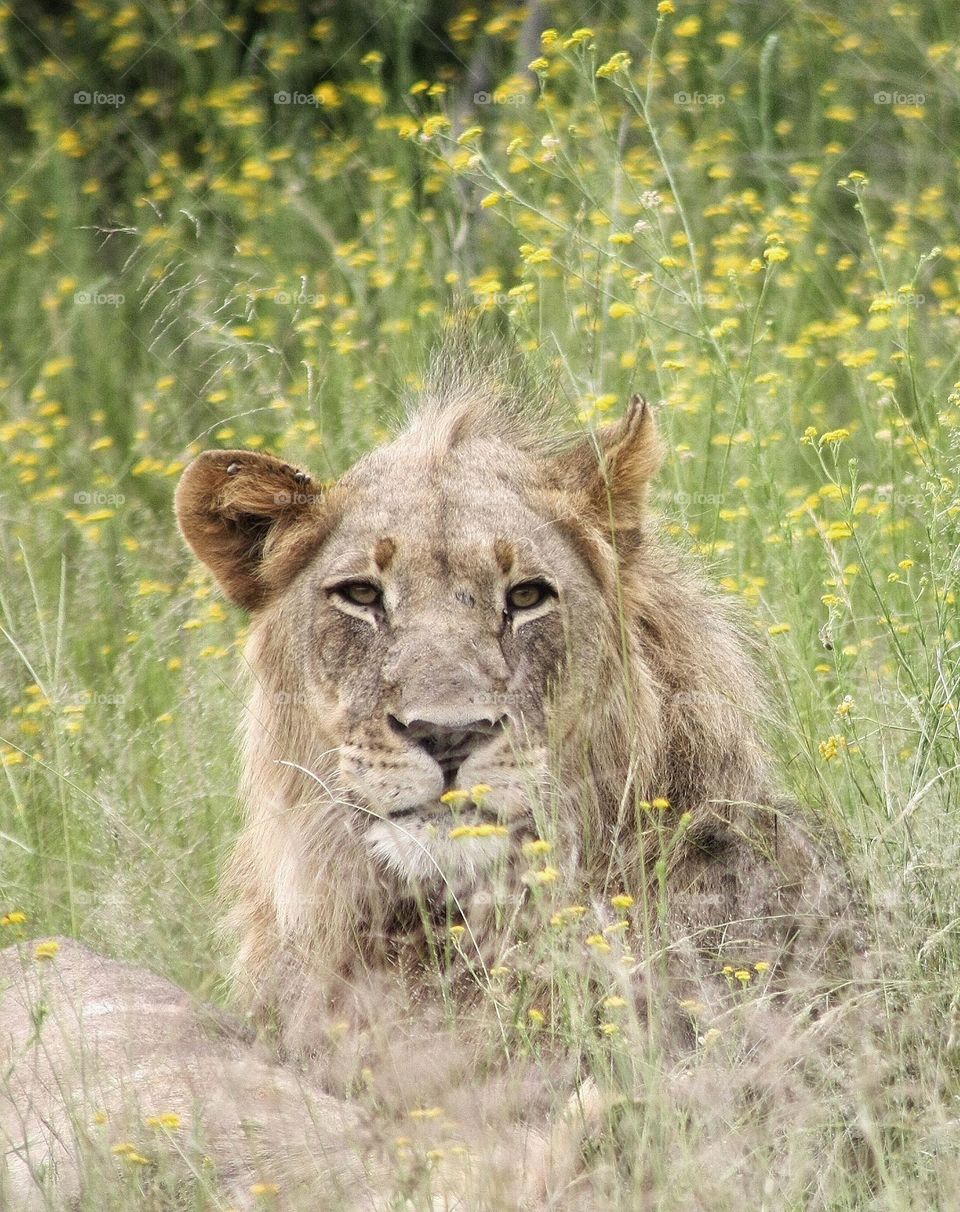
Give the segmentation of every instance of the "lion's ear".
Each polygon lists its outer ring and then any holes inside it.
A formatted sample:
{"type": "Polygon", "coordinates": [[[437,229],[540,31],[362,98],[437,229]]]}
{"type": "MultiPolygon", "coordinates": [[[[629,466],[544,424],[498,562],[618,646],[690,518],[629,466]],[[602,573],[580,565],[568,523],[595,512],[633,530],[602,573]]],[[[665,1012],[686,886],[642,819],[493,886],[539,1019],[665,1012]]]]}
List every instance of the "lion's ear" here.
{"type": "Polygon", "coordinates": [[[642,396],[634,395],[622,419],[581,440],[554,460],[551,473],[555,486],[572,495],[586,514],[586,520],[629,544],[637,534],[642,520],[649,482],[660,466],[662,451],[651,407],[642,396]]]}
{"type": "Polygon", "coordinates": [[[308,474],[266,453],[216,450],[202,453],[184,471],[177,489],[175,503],[177,519],[184,538],[199,560],[208,566],[224,593],[235,603],[248,610],[256,610],[293,578],[320,546],[330,527],[322,493],[316,492],[308,474]]]}

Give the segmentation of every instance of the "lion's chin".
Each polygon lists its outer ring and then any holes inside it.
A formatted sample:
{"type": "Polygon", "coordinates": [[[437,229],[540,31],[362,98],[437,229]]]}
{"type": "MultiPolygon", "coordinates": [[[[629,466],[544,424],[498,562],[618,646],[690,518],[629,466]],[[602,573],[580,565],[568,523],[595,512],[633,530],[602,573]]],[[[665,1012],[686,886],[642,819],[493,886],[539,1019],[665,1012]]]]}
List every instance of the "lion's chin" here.
{"type": "Polygon", "coordinates": [[[442,817],[426,808],[407,810],[397,817],[372,824],[366,831],[366,843],[378,863],[403,882],[424,885],[447,884],[454,887],[472,883],[504,863],[509,850],[510,839],[506,832],[489,825],[489,818],[469,813],[455,822],[446,812],[442,817]]]}

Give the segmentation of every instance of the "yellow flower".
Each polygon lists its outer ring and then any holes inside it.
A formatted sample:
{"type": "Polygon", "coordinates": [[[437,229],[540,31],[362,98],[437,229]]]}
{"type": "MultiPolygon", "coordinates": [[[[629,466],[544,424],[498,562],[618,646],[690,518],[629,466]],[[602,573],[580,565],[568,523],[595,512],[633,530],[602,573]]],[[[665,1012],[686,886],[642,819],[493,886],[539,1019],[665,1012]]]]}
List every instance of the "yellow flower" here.
{"type": "Polygon", "coordinates": [[[450,839],[454,840],[462,838],[485,838],[508,835],[508,828],[502,825],[486,824],[479,825],[466,825],[456,827],[450,831],[448,835],[450,839]]]}
{"type": "Polygon", "coordinates": [[[563,42],[564,49],[580,45],[594,37],[594,30],[588,27],[581,27],[573,32],[571,36],[563,42]]]}
{"type": "Polygon", "coordinates": [[[71,128],[60,134],[56,141],[56,148],[71,157],[77,159],[82,158],[86,153],[86,148],[82,142],[78,133],[71,128]]]}
{"type": "Polygon", "coordinates": [[[765,249],[763,255],[765,260],[770,264],[785,262],[789,257],[789,251],[781,245],[771,245],[765,249]]]}
{"type": "Polygon", "coordinates": [[[10,926],[24,924],[27,920],[27,915],[20,911],[13,911],[0,918],[0,926],[10,926]]]}
{"type": "Polygon", "coordinates": [[[543,1012],[536,1008],[531,1008],[528,1012],[528,1018],[533,1024],[538,1026],[543,1024],[545,1021],[545,1016],[543,1012]]]}
{"type": "Polygon", "coordinates": [[[676,36],[684,38],[691,38],[696,36],[701,30],[701,19],[695,16],[691,16],[684,19],[677,24],[674,29],[676,36]]]}
{"type": "Polygon", "coordinates": [[[490,192],[481,199],[480,204],[481,208],[487,209],[492,207],[502,200],[502,194],[495,192],[490,192]]]}
{"type": "Polygon", "coordinates": [[[41,960],[49,960],[54,958],[60,950],[60,944],[55,940],[50,940],[39,943],[35,948],[34,954],[36,959],[41,960]]]}
{"type": "Polygon", "coordinates": [[[145,1122],[148,1127],[157,1128],[164,1128],[172,1131],[180,1128],[182,1121],[180,1115],[174,1112],[168,1112],[160,1114],[146,1117],[145,1122]]]}
{"type": "Polygon", "coordinates": [[[659,0],[657,7],[657,13],[662,16],[671,15],[675,13],[676,9],[673,0],[659,0]]]}
{"type": "Polygon", "coordinates": [[[611,319],[617,319],[629,317],[636,315],[636,310],[632,305],[621,302],[613,302],[608,309],[608,314],[611,319]]]}
{"type": "Polygon", "coordinates": [[[422,132],[424,138],[429,139],[450,126],[450,120],[444,115],[433,115],[423,123],[422,132]]]}
{"type": "Polygon", "coordinates": [[[440,801],[445,804],[452,804],[459,805],[464,803],[469,800],[471,794],[467,791],[462,789],[452,789],[440,795],[440,801]]]}
{"type": "Polygon", "coordinates": [[[613,55],[602,65],[596,70],[596,76],[600,78],[608,78],[621,71],[629,70],[632,63],[632,59],[630,55],[625,52],[618,52],[613,55]]]}
{"type": "Polygon", "coordinates": [[[789,633],[791,629],[791,625],[788,623],[781,623],[773,625],[768,628],[768,634],[772,636],[776,636],[789,633]]]}
{"type": "Polygon", "coordinates": [[[74,358],[67,356],[52,359],[43,364],[40,370],[40,376],[46,378],[51,378],[56,377],[74,366],[74,358]]]}
{"type": "Polygon", "coordinates": [[[751,972],[746,969],[738,969],[733,974],[735,979],[743,984],[747,983],[751,980],[752,976],[751,972]]]}
{"type": "Polygon", "coordinates": [[[838,757],[841,751],[847,748],[846,738],[840,735],[835,734],[828,737],[825,741],[821,742],[818,747],[821,758],[826,761],[830,761],[838,757]]]}
{"type": "Polygon", "coordinates": [[[634,898],[628,894],[619,894],[612,897],[610,903],[614,908],[623,910],[632,907],[634,903],[634,898]]]}
{"type": "Polygon", "coordinates": [[[522,847],[523,852],[528,855],[544,855],[548,853],[552,850],[552,846],[550,842],[538,838],[525,842],[522,847]]]}
{"type": "Polygon", "coordinates": [[[277,1184],[265,1182],[259,1182],[250,1186],[249,1190],[251,1195],[255,1197],[270,1197],[279,1194],[279,1187],[277,1184]]]}
{"type": "Polygon", "coordinates": [[[241,167],[241,172],[244,178],[251,180],[268,181],[272,179],[273,175],[273,169],[269,164],[261,160],[253,159],[249,159],[244,161],[241,167]]]}
{"type": "Polygon", "coordinates": [[[834,445],[839,443],[850,437],[850,431],[844,427],[824,433],[820,439],[820,445],[834,445]]]}
{"type": "Polygon", "coordinates": [[[769,970],[770,964],[765,961],[760,961],[754,964],[754,969],[756,972],[761,974],[769,970]]]}
{"type": "Polygon", "coordinates": [[[322,107],[333,109],[341,107],[343,102],[340,91],[334,83],[330,82],[324,82],[317,85],[313,92],[318,102],[322,107]]]}

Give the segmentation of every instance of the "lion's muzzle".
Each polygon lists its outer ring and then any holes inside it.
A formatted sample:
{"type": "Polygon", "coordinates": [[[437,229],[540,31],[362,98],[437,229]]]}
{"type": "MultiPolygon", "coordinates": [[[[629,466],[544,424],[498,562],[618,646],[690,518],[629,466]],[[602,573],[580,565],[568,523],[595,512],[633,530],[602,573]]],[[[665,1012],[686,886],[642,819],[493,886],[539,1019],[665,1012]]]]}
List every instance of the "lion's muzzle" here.
{"type": "Polygon", "coordinates": [[[494,719],[495,712],[490,712],[488,717],[461,722],[447,722],[432,718],[415,717],[403,721],[395,715],[388,716],[389,725],[404,740],[421,749],[439,765],[443,773],[445,790],[457,786],[457,776],[461,766],[473,753],[499,736],[507,722],[506,714],[494,719]]]}

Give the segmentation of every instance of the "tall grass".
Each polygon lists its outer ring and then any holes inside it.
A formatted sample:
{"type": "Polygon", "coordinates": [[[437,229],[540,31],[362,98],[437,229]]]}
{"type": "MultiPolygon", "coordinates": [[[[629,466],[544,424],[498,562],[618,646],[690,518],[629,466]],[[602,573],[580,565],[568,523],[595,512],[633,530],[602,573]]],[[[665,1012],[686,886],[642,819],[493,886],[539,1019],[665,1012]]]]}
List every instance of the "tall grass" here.
{"type": "MultiPolygon", "coordinates": [[[[774,690],[770,730],[790,786],[841,829],[877,929],[888,1021],[877,1064],[894,1092],[876,1135],[872,1188],[836,1154],[821,1189],[808,1165],[788,1206],[952,1207],[956,1185],[956,1014],[960,953],[958,647],[960,228],[956,190],[958,11],[944,0],[877,8],[756,3],[644,6],[428,9],[414,3],[307,16],[295,5],[106,5],[83,1],[64,19],[38,4],[0,8],[3,191],[0,212],[0,386],[2,390],[0,728],[0,897],[0,941],[62,931],[153,967],[212,997],[226,961],[214,939],[216,875],[236,827],[234,735],[243,619],[221,603],[183,551],[172,522],[171,489],[190,455],[210,444],[268,448],[331,478],[383,435],[400,396],[418,382],[428,346],[453,307],[489,314],[559,384],[584,423],[612,418],[635,389],[655,401],[671,454],[654,499],[678,543],[698,552],[755,623],[774,690]]],[[[659,1163],[655,1189],[695,1190],[704,1154],[683,1151],[683,1128],[643,1117],[627,1128],[659,1163]]],[[[675,1207],[722,1207],[743,1177],[718,1165],[700,1201],[677,1195],[675,1207]]],[[[857,1103],[882,1117],[881,1098],[857,1103]]]]}

